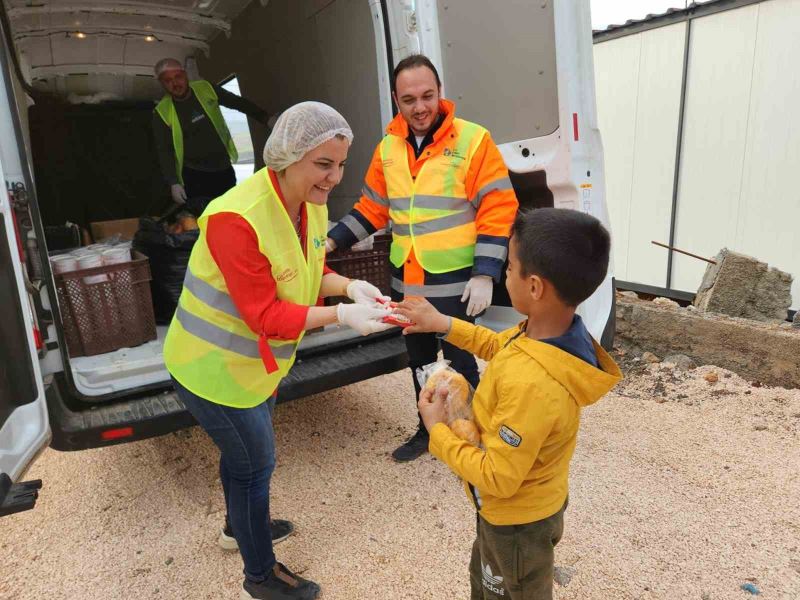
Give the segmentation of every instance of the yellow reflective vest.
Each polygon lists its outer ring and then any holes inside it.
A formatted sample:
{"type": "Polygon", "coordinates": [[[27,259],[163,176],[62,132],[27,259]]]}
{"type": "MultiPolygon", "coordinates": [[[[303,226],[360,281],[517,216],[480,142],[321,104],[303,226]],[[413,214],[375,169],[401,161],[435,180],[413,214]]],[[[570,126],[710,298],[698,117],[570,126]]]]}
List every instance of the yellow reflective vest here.
{"type": "Polygon", "coordinates": [[[381,143],[381,156],[389,204],[389,217],[392,223],[393,242],[390,252],[390,262],[398,268],[405,262],[412,250],[425,271],[432,273],[443,273],[472,266],[477,236],[475,220],[477,210],[469,201],[466,186],[467,173],[473,156],[487,132],[484,127],[455,117],[453,124],[456,140],[440,154],[427,159],[414,180],[409,167],[405,140],[395,135],[386,135],[381,143]]]}
{"type": "Polygon", "coordinates": [[[319,295],[324,265],[327,224],[327,207],[307,204],[307,235],[306,260],[294,227],[275,189],[265,168],[213,201],[199,219],[200,236],[192,251],[181,296],[164,344],[164,360],[168,370],[176,380],[193,393],[212,402],[238,408],[250,408],[266,400],[275,390],[294,362],[297,347],[304,334],[293,340],[267,340],[278,367],[274,372],[267,372],[259,350],[259,335],[251,330],[243,320],[229,294],[224,278],[211,254],[206,241],[206,226],[210,216],[223,212],[239,214],[249,223],[257,235],[260,249],[270,262],[279,299],[309,306],[315,305],[319,295]]]}
{"type": "MultiPolygon", "coordinates": [[[[231,163],[235,163],[238,159],[238,153],[220,109],[217,95],[211,84],[203,80],[198,80],[188,83],[191,88],[227,150],[231,163]]],[[[183,185],[182,169],[184,157],[183,134],[172,96],[166,94],[157,105],[155,110],[171,130],[173,143],[176,159],[176,174],[179,181],[183,185]]]]}

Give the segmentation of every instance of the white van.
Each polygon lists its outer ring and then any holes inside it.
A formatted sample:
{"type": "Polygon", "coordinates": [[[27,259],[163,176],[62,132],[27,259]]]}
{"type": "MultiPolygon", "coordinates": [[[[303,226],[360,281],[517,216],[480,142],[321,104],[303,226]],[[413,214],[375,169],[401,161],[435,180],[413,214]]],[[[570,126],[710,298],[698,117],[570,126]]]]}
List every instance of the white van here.
{"type": "MultiPolygon", "coordinates": [[[[143,439],[194,424],[172,390],[160,354],[165,327],[158,327],[158,340],[104,355],[69,359],[49,262],[45,227],[66,220],[82,223],[99,213],[109,219],[143,215],[168,197],[151,150],[149,123],[154,102],[162,95],[151,66],[166,55],[185,61],[190,75],[219,83],[236,76],[242,94],[273,113],[301,100],[314,99],[334,105],[349,121],[356,135],[343,181],[329,202],[332,220],[342,217],[357,200],[370,156],[393,114],[389,77],[395,64],[410,53],[423,52],[439,67],[446,96],[456,102],[458,115],[488,127],[505,158],[522,208],[553,206],[588,211],[608,226],[601,142],[596,122],[589,2],[585,0],[503,0],[198,0],[72,3],[12,0],[3,3],[0,103],[0,166],[9,194],[0,199],[0,307],[0,500],[43,446],[74,450],[143,439]],[[79,119],[95,128],[89,137],[70,132],[79,119]],[[127,190],[153,189],[153,197],[129,199],[127,190]],[[132,216],[130,203],[141,202],[142,210],[132,216]]],[[[406,367],[405,345],[396,331],[364,338],[334,327],[305,337],[296,365],[279,390],[281,400],[305,396],[406,367]]],[[[613,335],[613,280],[611,270],[601,289],[579,309],[592,334],[608,345],[613,335]]],[[[518,322],[501,284],[482,322],[497,329],[518,322]]],[[[252,124],[253,148],[263,148],[264,130],[252,124]]],[[[36,492],[30,490],[15,508],[31,506],[36,492]]]]}

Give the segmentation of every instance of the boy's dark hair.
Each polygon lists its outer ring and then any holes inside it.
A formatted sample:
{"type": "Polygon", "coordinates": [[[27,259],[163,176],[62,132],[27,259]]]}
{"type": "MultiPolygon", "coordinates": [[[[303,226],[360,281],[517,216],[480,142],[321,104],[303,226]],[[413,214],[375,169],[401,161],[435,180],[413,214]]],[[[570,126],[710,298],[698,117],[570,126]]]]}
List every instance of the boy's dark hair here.
{"type": "Polygon", "coordinates": [[[441,81],[437,70],[429,58],[421,54],[412,54],[401,60],[396,66],[393,72],[391,83],[391,91],[396,93],[396,81],[399,74],[403,70],[420,67],[426,67],[432,71],[434,75],[437,84],[437,88],[441,88],[441,81]]]}
{"type": "Polygon", "coordinates": [[[608,269],[610,246],[610,234],[595,217],[575,210],[551,208],[541,208],[518,214],[512,230],[517,250],[517,259],[520,263],[523,275],[537,275],[551,282],[562,302],[570,306],[576,306],[588,298],[604,280],[608,269]]]}

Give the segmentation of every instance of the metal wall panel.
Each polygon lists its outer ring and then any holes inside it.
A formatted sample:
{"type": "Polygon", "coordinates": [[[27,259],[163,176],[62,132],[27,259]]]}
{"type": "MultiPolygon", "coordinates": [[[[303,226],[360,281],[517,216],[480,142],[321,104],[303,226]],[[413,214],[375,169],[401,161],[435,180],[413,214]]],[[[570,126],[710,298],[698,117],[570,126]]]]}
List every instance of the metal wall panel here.
{"type": "MultiPolygon", "coordinates": [[[[751,95],[753,64],[759,5],[751,6],[694,20],[692,25],[684,120],[683,141],[676,223],[675,246],[702,255],[713,256],[723,247],[737,247],[736,233],[739,216],[739,202],[746,143],[747,121],[751,95]]],[[[695,291],[699,286],[707,263],[675,253],[674,257],[672,287],[680,290],[695,291]]]]}
{"type": "Polygon", "coordinates": [[[597,76],[599,125],[604,142],[609,207],[615,239],[615,261],[617,278],[657,286],[666,285],[667,252],[652,245],[651,240],[667,241],[669,236],[675,157],[686,23],[680,23],[604,43],[595,47],[595,60],[597,76]],[[638,73],[632,74],[627,71],[638,61],[623,58],[626,53],[633,51],[637,39],[639,43],[638,73]]]}
{"type": "Polygon", "coordinates": [[[800,158],[800,113],[797,108],[800,95],[800,70],[797,63],[800,51],[800,0],[772,0],[759,5],[758,26],[747,132],[747,142],[741,188],[736,249],[755,256],[771,265],[794,274],[793,308],[800,307],[800,238],[796,218],[800,209],[800,188],[797,181],[800,158]]]}
{"type": "Polygon", "coordinates": [[[628,247],[633,159],[635,149],[636,121],[630,115],[636,115],[641,36],[629,36],[612,42],[596,45],[594,49],[597,113],[603,144],[604,154],[607,202],[612,232],[615,277],[627,281],[628,247]]]}

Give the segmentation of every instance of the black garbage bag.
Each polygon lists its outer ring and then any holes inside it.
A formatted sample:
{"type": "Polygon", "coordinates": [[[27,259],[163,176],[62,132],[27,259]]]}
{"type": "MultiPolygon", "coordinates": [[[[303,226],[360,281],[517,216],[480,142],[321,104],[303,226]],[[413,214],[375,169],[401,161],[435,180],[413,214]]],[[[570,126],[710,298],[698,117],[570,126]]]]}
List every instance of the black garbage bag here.
{"type": "Polygon", "coordinates": [[[175,312],[182,289],[185,275],[192,249],[199,236],[200,230],[192,230],[176,234],[168,233],[161,222],[143,217],[133,241],[133,248],[148,257],[152,275],[151,288],[155,318],[157,324],[165,325],[169,324],[175,312]]]}

